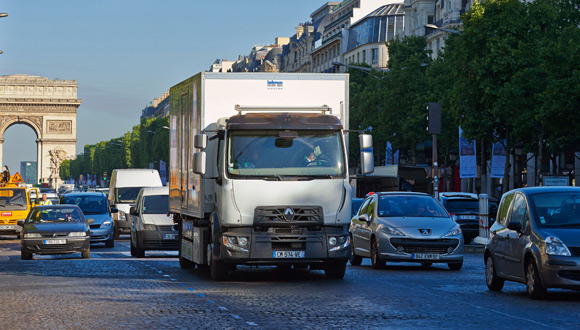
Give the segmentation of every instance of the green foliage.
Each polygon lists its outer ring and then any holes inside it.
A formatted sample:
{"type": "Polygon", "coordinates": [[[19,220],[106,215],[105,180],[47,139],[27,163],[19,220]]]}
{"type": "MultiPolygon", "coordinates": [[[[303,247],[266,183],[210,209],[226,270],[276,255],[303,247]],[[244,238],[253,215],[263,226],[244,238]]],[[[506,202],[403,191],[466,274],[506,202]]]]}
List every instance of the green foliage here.
{"type": "Polygon", "coordinates": [[[60,176],[63,181],[69,178],[78,178],[82,174],[97,174],[98,178],[106,172],[110,176],[113,169],[126,168],[147,168],[149,164],[160,160],[168,162],[169,156],[168,148],[169,144],[169,130],[163,127],[168,127],[168,117],[143,120],[140,125],[135,125],[131,131],[126,133],[121,137],[99,142],[93,145],[86,145],[82,154],[77,155],[76,159],[63,161],[60,168],[60,176]]]}

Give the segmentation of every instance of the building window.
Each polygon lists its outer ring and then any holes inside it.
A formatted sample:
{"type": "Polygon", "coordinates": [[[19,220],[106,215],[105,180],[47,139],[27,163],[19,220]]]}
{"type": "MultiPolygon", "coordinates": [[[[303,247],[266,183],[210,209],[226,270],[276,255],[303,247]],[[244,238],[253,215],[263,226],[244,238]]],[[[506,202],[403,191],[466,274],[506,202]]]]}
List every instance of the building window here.
{"type": "Polygon", "coordinates": [[[371,50],[371,63],[373,64],[377,64],[378,62],[378,48],[374,48],[372,49],[371,50]]]}
{"type": "Polygon", "coordinates": [[[362,62],[366,63],[366,50],[363,50],[362,53],[362,62]]]}
{"type": "Polygon", "coordinates": [[[428,15],[427,18],[427,23],[430,24],[434,24],[434,15],[428,15]]]}

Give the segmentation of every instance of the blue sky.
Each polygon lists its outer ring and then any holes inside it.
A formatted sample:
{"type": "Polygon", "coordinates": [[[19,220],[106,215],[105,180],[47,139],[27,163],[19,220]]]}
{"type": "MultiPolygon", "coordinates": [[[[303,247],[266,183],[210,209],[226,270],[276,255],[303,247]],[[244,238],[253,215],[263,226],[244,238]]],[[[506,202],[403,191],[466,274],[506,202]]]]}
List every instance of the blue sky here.
{"type": "MultiPolygon", "coordinates": [[[[247,2],[228,0],[211,1],[185,0],[0,0],[0,12],[8,13],[8,17],[0,18],[0,50],[5,51],[0,57],[0,75],[23,74],[46,77],[50,79],[76,80],[78,84],[78,97],[84,101],[77,112],[77,154],[87,145],[120,136],[139,123],[140,111],[155,98],[159,97],[173,85],[198,72],[207,70],[216,58],[234,60],[240,55],[247,55],[253,46],[274,43],[274,38],[293,36],[297,25],[310,19],[310,14],[326,2],[309,0],[275,1],[255,0],[247,2]]],[[[26,125],[13,125],[4,134],[3,162],[13,171],[19,169],[20,161],[36,160],[36,134],[26,125]]]]}

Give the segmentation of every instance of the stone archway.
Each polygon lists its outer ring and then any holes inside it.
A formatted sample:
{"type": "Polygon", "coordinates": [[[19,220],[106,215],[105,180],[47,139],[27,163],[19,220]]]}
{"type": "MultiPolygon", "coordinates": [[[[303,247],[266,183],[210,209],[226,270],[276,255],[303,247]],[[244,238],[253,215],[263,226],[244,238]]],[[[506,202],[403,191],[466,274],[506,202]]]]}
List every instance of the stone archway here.
{"type": "Polygon", "coordinates": [[[59,167],[63,160],[75,158],[76,152],[76,118],[77,110],[82,101],[77,98],[77,89],[78,85],[76,81],[62,80],[50,80],[42,76],[17,75],[0,76],[0,165],[2,165],[2,147],[4,140],[4,133],[8,127],[18,124],[24,124],[32,128],[37,136],[37,176],[41,182],[49,182],[52,178],[55,188],[58,183],[59,175],[59,167]]]}

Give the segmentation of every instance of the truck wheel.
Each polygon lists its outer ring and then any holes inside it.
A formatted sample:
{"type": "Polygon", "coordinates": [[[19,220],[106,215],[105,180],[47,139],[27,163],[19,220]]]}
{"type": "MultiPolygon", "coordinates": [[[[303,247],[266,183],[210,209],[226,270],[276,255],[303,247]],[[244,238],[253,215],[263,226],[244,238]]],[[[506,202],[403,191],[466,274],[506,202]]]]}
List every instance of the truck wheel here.
{"type": "Polygon", "coordinates": [[[132,257],[135,257],[135,248],[132,241],[131,243],[130,241],[130,252],[132,257]]]}
{"type": "Polygon", "coordinates": [[[21,260],[32,260],[32,258],[33,254],[27,251],[21,250],[21,260]]]}
{"type": "Polygon", "coordinates": [[[82,252],[82,257],[83,259],[87,259],[90,258],[90,246],[87,250],[82,252]]]}
{"type": "Polygon", "coordinates": [[[120,235],[119,231],[117,227],[115,227],[114,232],[114,240],[118,240],[120,239],[120,235]]]}
{"type": "Polygon", "coordinates": [[[229,278],[230,268],[225,264],[221,261],[216,260],[212,260],[209,269],[210,267],[210,276],[212,280],[217,281],[223,281],[228,279],[229,278]]]}
{"type": "Polygon", "coordinates": [[[346,261],[342,261],[338,262],[332,261],[334,262],[327,262],[324,269],[326,277],[329,279],[342,279],[344,276],[346,269],[346,261]]]}
{"type": "Polygon", "coordinates": [[[135,243],[135,257],[140,258],[144,258],[145,256],[145,250],[140,247],[139,244],[138,239],[135,243]]]}

